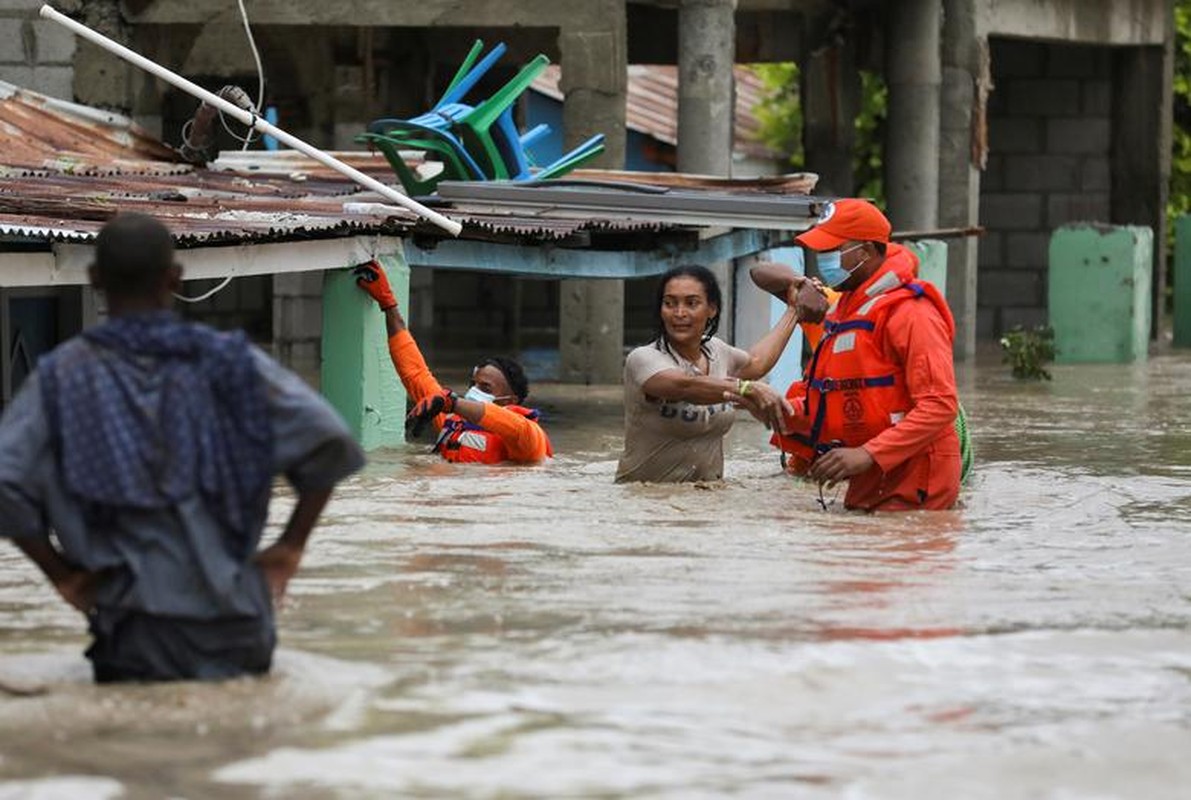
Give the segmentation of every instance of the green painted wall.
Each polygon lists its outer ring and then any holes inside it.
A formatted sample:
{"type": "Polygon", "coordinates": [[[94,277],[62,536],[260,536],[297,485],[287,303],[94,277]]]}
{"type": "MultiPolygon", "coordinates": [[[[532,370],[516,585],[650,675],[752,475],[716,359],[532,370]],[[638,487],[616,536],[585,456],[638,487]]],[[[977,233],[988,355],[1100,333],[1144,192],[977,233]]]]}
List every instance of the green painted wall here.
{"type": "MultiPolygon", "coordinates": [[[[349,424],[357,440],[365,450],[403,443],[406,394],[390,361],[384,318],[371,297],[357,287],[350,269],[327,271],[324,278],[321,389],[324,395],[349,424]]],[[[409,269],[400,255],[378,256],[386,271],[401,308],[407,310],[409,301],[409,269]]]]}
{"type": "Polygon", "coordinates": [[[1181,216],[1176,222],[1176,239],[1173,283],[1174,299],[1174,309],[1173,344],[1177,347],[1191,347],[1191,216],[1181,216]]]}
{"type": "Polygon", "coordinates": [[[904,243],[919,257],[919,277],[935,285],[944,296],[946,295],[947,263],[948,245],[942,240],[918,240],[904,243]]]}
{"type": "Polygon", "coordinates": [[[1052,235],[1049,248],[1049,319],[1055,333],[1056,361],[1063,363],[1098,362],[1120,363],[1144,359],[1147,355],[1151,318],[1150,306],[1151,286],[1152,232],[1148,227],[1075,224],[1058,228],[1052,235]]]}

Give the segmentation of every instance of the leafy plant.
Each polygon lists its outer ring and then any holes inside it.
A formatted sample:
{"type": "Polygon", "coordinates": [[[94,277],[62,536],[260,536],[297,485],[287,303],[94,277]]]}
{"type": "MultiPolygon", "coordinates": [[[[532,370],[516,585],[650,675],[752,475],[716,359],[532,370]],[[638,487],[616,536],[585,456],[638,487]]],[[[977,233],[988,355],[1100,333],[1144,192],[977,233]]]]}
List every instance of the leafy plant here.
{"type": "MultiPolygon", "coordinates": [[[[802,143],[804,121],[800,92],[800,68],[793,62],[751,65],[751,69],[761,78],[766,93],[753,110],[760,124],[758,139],[774,150],[786,156],[788,166],[798,169],[807,168],[802,143]]],[[[853,157],[855,176],[854,195],[871,198],[883,205],[883,147],[888,91],[881,74],[861,70],[861,104],[855,121],[856,141],[853,157]]]]}
{"type": "Polygon", "coordinates": [[[1054,345],[1054,330],[1048,326],[1040,326],[1027,330],[1021,326],[1017,326],[1001,337],[1000,344],[1004,352],[1002,363],[1011,364],[1013,377],[1024,380],[1051,380],[1052,376],[1045,368],[1046,364],[1054,360],[1056,353],[1054,345]]]}

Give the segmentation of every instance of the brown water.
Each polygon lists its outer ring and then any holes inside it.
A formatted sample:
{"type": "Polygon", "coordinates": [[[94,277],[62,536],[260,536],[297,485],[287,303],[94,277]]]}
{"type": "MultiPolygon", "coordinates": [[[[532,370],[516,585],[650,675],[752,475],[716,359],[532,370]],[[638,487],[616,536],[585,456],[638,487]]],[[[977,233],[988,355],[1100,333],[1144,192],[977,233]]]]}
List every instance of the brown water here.
{"type": "MultiPolygon", "coordinates": [[[[961,390],[974,432],[979,467],[958,511],[874,517],[819,510],[814,489],[785,479],[755,422],[737,424],[728,447],[727,481],[713,486],[612,486],[621,431],[619,389],[544,388],[541,397],[560,457],[537,469],[446,466],[413,447],[383,454],[339,493],[316,536],[281,621],[282,648],[273,678],[228,684],[98,688],[88,685],[80,622],[8,546],[0,552],[0,743],[0,798],[522,798],[770,798],[1177,798],[1191,794],[1191,356],[1166,356],[1136,368],[1056,368],[1053,384],[1019,385],[993,365],[963,376],[961,390]]],[[[272,510],[276,522],[288,511],[284,498],[272,510]]]]}

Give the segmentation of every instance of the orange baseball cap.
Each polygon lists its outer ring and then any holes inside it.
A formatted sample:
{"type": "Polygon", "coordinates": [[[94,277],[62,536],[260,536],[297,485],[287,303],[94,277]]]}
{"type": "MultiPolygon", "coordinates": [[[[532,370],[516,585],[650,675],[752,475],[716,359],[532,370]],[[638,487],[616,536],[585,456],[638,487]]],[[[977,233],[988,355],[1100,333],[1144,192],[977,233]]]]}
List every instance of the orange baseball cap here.
{"type": "Polygon", "coordinates": [[[797,237],[795,241],[815,251],[826,251],[838,248],[848,241],[871,241],[888,242],[892,227],[890,222],[878,208],[868,201],[859,199],[843,199],[826,204],[815,226],[797,237]]]}

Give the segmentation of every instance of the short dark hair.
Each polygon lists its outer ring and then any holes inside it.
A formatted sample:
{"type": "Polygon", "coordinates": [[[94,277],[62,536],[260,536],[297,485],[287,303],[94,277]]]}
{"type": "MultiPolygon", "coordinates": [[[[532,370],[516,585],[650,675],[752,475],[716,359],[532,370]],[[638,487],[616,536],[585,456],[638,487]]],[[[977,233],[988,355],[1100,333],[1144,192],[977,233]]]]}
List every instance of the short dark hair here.
{"type": "Polygon", "coordinates": [[[101,228],[96,241],[94,266],[102,288],[106,293],[127,296],[151,295],[159,289],[165,276],[174,262],[174,244],[169,231],[157,220],[144,214],[129,212],[119,214],[101,228]]]}
{"type": "Polygon", "coordinates": [[[477,368],[485,366],[493,366],[502,373],[516,397],[518,404],[522,403],[529,394],[529,383],[521,364],[513,359],[501,356],[491,356],[483,359],[477,364],[477,368]]]}
{"type": "Polygon", "coordinates": [[[662,275],[658,282],[653,310],[656,333],[656,340],[659,347],[668,347],[661,311],[667,285],[672,279],[680,277],[689,277],[701,282],[709,303],[715,305],[717,312],[708,322],[702,336],[703,343],[709,341],[717,331],[723,309],[722,296],[718,280],[712,271],[702,265],[680,265],[670,269],[662,275]]]}

